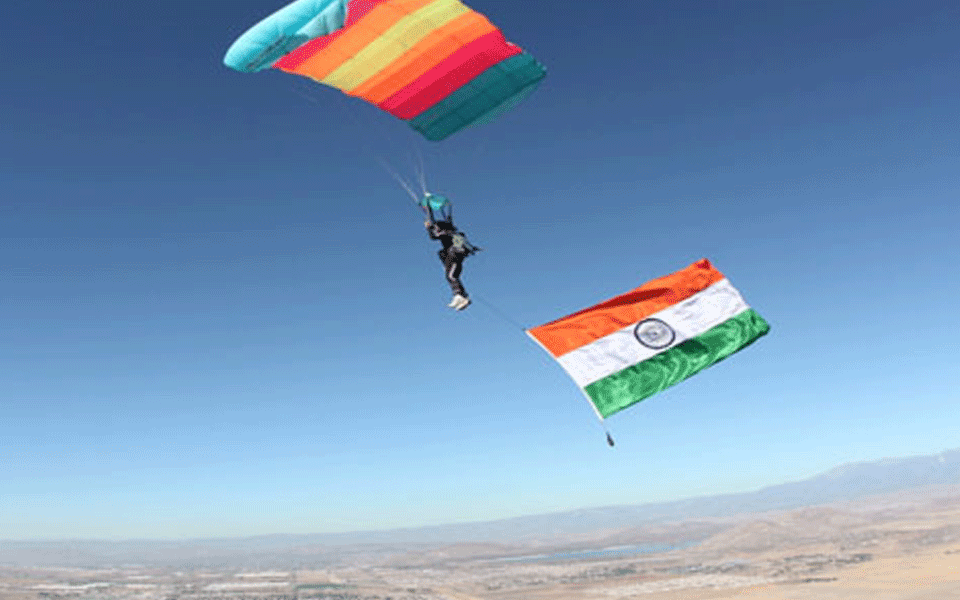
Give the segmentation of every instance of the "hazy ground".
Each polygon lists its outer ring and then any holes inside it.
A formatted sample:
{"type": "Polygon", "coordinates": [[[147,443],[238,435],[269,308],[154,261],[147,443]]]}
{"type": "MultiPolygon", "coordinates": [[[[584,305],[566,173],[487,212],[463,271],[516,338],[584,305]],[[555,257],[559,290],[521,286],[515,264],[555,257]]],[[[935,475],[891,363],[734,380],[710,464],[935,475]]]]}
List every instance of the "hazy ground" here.
{"type": "Polygon", "coordinates": [[[403,553],[369,554],[354,564],[330,566],[291,565],[285,570],[258,571],[226,564],[182,567],[131,565],[97,569],[0,566],[0,600],[54,600],[65,598],[100,600],[300,599],[333,600],[610,600],[633,598],[656,600],[766,599],[771,600],[941,600],[960,599],[960,489],[943,488],[933,491],[894,494],[858,502],[679,524],[665,524],[598,535],[594,540],[549,547],[521,547],[490,544],[461,544],[403,553]],[[658,553],[625,552],[624,547],[663,541],[671,530],[703,536],[702,542],[684,549],[658,553]]]}

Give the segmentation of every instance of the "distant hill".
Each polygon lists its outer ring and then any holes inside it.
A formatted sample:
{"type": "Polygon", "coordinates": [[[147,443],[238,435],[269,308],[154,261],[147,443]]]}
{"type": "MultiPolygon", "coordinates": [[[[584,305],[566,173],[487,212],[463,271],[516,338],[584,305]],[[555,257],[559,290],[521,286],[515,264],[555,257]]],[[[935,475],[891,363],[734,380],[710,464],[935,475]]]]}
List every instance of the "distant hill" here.
{"type": "MultiPolygon", "coordinates": [[[[960,449],[932,455],[843,465],[806,480],[762,488],[757,491],[643,505],[602,507],[484,522],[352,533],[260,536],[247,538],[170,541],[135,540],[118,542],[87,540],[41,541],[0,541],[0,564],[97,566],[135,563],[194,566],[218,566],[241,563],[264,567],[303,564],[318,565],[358,561],[445,544],[481,544],[527,546],[574,543],[578,540],[595,539],[624,530],[674,522],[688,522],[812,506],[931,486],[960,486],[960,449]]],[[[670,527],[662,531],[686,537],[705,529],[696,527],[670,527]]]]}
{"type": "Polygon", "coordinates": [[[805,480],[767,487],[751,492],[703,497],[660,503],[592,508],[485,522],[346,534],[328,534],[315,537],[330,543],[426,543],[480,541],[498,543],[527,543],[556,541],[584,535],[593,535],[599,530],[616,530],[650,523],[724,517],[817,505],[933,485],[960,485],[960,449],[943,452],[935,455],[846,464],[805,480]]]}

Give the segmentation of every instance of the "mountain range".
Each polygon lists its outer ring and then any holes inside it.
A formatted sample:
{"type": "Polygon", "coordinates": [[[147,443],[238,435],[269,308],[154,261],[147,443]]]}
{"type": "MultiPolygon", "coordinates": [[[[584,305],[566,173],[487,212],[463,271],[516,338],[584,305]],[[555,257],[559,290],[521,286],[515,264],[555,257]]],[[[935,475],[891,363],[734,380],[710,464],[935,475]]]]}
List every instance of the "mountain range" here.
{"type": "Polygon", "coordinates": [[[173,541],[151,540],[104,541],[85,540],[0,541],[0,564],[14,565],[71,566],[121,565],[125,564],[215,566],[243,563],[264,567],[275,566],[339,564],[350,561],[453,544],[486,544],[529,548],[562,546],[613,537],[618,533],[645,527],[658,542],[688,543],[715,531],[715,527],[696,523],[745,515],[821,505],[937,486],[960,486],[960,448],[931,455],[846,464],[805,480],[770,486],[755,491],[648,504],[600,507],[490,521],[376,531],[291,535],[269,535],[241,538],[197,539],[173,541]]]}

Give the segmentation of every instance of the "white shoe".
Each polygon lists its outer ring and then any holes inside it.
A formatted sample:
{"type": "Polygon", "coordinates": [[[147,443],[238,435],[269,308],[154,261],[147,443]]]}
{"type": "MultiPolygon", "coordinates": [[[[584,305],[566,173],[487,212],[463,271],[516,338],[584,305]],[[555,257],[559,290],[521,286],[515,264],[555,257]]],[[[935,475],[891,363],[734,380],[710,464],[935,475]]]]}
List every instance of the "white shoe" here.
{"type": "Polygon", "coordinates": [[[448,305],[448,307],[457,309],[460,304],[467,299],[463,296],[457,294],[453,296],[451,301],[448,305]]]}
{"type": "Polygon", "coordinates": [[[454,307],[456,310],[461,311],[463,310],[473,302],[467,297],[462,297],[461,295],[462,300],[458,305],[454,307]]]}

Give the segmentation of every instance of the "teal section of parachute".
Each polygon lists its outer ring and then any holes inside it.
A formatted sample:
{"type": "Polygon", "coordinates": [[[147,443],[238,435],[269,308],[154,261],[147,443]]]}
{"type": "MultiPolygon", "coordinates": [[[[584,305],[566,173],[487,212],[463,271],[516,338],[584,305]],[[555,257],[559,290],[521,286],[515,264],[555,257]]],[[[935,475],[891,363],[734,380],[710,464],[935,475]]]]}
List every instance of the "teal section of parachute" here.
{"type": "Polygon", "coordinates": [[[429,140],[439,141],[466,127],[490,122],[520,103],[536,89],[546,74],[545,67],[529,54],[524,52],[491,67],[444,99],[409,122],[411,126],[429,140]]]}
{"type": "Polygon", "coordinates": [[[230,46],[224,58],[224,65],[242,72],[256,72],[270,67],[280,58],[312,39],[333,33],[342,27],[346,21],[348,0],[297,0],[280,9],[258,23],[243,34],[230,46]]]}

